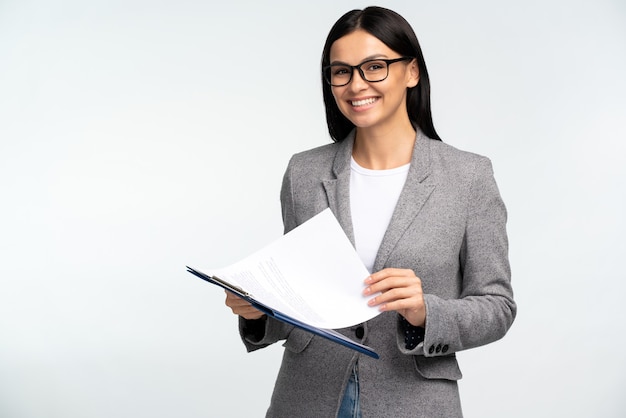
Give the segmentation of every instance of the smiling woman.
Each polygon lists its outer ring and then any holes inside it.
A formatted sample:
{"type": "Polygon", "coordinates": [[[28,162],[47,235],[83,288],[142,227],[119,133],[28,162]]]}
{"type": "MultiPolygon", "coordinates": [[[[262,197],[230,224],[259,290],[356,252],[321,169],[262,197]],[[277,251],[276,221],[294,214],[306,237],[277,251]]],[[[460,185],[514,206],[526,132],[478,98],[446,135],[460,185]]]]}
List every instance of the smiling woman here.
{"type": "MultiPolygon", "coordinates": [[[[358,60],[369,60],[375,58],[395,58],[386,63],[385,77],[372,80],[361,72],[362,79],[371,82],[385,81],[393,61],[403,62],[413,58],[411,65],[417,66],[419,84],[407,90],[406,108],[413,120],[429,138],[440,139],[433,126],[430,105],[430,83],[428,73],[422,51],[415,33],[407,21],[396,13],[388,14],[386,9],[372,7],[365,10],[363,15],[351,12],[347,13],[338,20],[329,33],[322,54],[323,92],[328,125],[331,136],[335,141],[342,141],[355,126],[340,110],[335,102],[335,96],[332,88],[347,84],[330,82],[328,70],[331,64],[348,64],[344,62],[335,62],[339,57],[333,55],[342,55],[345,59],[352,58],[351,42],[362,42],[362,46],[372,51],[372,55],[356,58],[358,60]],[[386,57],[385,52],[392,55],[386,57]]],[[[352,70],[346,70],[350,75],[348,82],[352,79],[352,70]]],[[[359,53],[364,52],[359,48],[359,53]]]]}
{"type": "MultiPolygon", "coordinates": [[[[336,104],[343,116],[358,128],[368,128],[361,134],[377,136],[395,132],[398,139],[402,140],[405,150],[397,154],[405,159],[396,162],[390,161],[391,166],[409,163],[411,147],[416,134],[410,120],[406,104],[408,91],[417,85],[419,80],[419,72],[416,58],[401,56],[377,38],[364,30],[360,29],[345,35],[333,42],[330,51],[330,77],[332,92],[336,104]],[[359,70],[360,77],[352,77],[354,67],[359,70]],[[363,61],[355,66],[342,63],[363,61]]],[[[365,163],[361,141],[357,141],[353,156],[359,163],[365,163]]]]}
{"type": "Polygon", "coordinates": [[[337,21],[328,35],[322,58],[322,79],[328,129],[335,143],[293,155],[284,176],[281,195],[284,228],[286,233],[330,206],[371,274],[365,278],[345,278],[362,281],[369,306],[377,306],[382,314],[366,322],[338,331],[368,344],[380,353],[380,360],[371,359],[269,318],[241,299],[228,294],[226,303],[240,318],[240,333],[249,352],[285,339],[285,351],[267,417],[383,417],[462,417],[457,381],[462,376],[454,353],[489,343],[503,337],[517,315],[511,287],[505,212],[488,158],[455,149],[443,143],[435,131],[430,111],[430,84],[422,52],[412,28],[399,14],[384,8],[370,7],[348,12],[337,21]]]}
{"type": "MultiPolygon", "coordinates": [[[[184,272],[186,263],[212,268],[231,263],[276,238],[282,227],[278,195],[289,158],[294,153],[332,142],[324,118],[322,86],[337,119],[334,149],[351,140],[355,127],[337,108],[332,86],[322,78],[322,49],[330,28],[342,14],[364,2],[254,0],[157,2],[141,0],[0,0],[0,417],[108,418],[113,417],[261,417],[268,408],[283,353],[282,341],[247,356],[234,324],[239,319],[223,306],[223,295],[184,272]]],[[[449,337],[471,319],[479,344],[494,321],[467,316],[464,307],[476,307],[486,291],[470,279],[501,255],[476,246],[447,246],[461,221],[455,211],[464,198],[489,191],[470,178],[472,157],[444,160],[434,151],[451,145],[490,156],[507,210],[515,299],[522,309],[504,340],[456,354],[464,375],[459,385],[464,416],[481,418],[574,417],[626,418],[626,357],[617,353],[626,342],[625,278],[623,259],[626,252],[626,99],[626,2],[617,0],[506,2],[495,0],[410,1],[388,0],[383,4],[405,16],[418,34],[428,71],[434,127],[446,144],[420,136],[421,147],[404,183],[387,179],[405,174],[348,165],[337,160],[339,171],[315,169],[314,154],[294,156],[283,201],[299,223],[309,214],[308,190],[324,187],[324,205],[331,205],[355,240],[360,252],[380,254],[376,267],[412,268],[421,280],[427,312],[423,353],[405,358],[392,334],[402,317],[386,312],[388,322],[357,325],[343,332],[377,349],[388,347],[386,357],[373,364],[358,358],[358,391],[341,391],[349,361],[340,346],[321,361],[316,355],[320,342],[294,332],[287,338],[285,361],[275,398],[301,390],[304,416],[323,416],[346,395],[358,402],[363,416],[373,415],[389,396],[387,417],[423,389],[411,373],[435,378],[450,360],[427,354],[460,349],[449,337]],[[358,228],[367,213],[380,220],[391,216],[378,205],[400,195],[384,244],[377,243],[374,223],[358,228]],[[463,262],[463,296],[442,292],[445,283],[456,283],[444,272],[449,261],[453,267],[463,262]],[[298,364],[312,379],[286,391],[284,383],[294,372],[298,364]],[[472,183],[465,195],[442,193],[457,174],[458,190],[472,183]],[[402,236],[412,212],[415,234],[402,236]],[[315,387],[323,370],[330,378],[315,387]],[[401,253],[416,266],[400,262],[401,253]],[[361,183],[370,185],[360,198],[361,183]]],[[[405,47],[403,24],[389,17],[372,24],[374,10],[350,13],[330,43],[361,27],[395,51],[393,57],[416,56],[415,48],[405,47]]],[[[417,58],[420,82],[406,93],[408,109],[424,109],[426,75],[417,58]]],[[[418,112],[408,110],[409,117],[428,138],[435,138],[418,112]]],[[[481,213],[480,201],[474,198],[467,222],[481,213]]],[[[397,415],[425,416],[429,406],[397,415]]],[[[468,223],[468,245],[480,228],[468,223]]],[[[390,76],[409,63],[389,64],[390,76]]],[[[271,412],[290,407],[275,400],[271,412]]],[[[370,53],[344,64],[359,65],[370,53]]],[[[325,153],[324,168],[336,155],[325,153]]]]}

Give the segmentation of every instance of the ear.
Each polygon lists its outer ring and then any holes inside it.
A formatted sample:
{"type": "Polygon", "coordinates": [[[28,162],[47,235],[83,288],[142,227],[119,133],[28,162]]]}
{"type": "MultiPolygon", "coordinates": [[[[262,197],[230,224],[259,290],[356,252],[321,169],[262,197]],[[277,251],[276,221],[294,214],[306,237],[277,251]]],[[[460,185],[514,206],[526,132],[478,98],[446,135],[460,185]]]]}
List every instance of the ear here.
{"type": "Polygon", "coordinates": [[[408,88],[412,88],[418,85],[419,81],[419,70],[416,59],[413,59],[409,64],[408,69],[409,73],[408,75],[407,86],[408,88]]]}

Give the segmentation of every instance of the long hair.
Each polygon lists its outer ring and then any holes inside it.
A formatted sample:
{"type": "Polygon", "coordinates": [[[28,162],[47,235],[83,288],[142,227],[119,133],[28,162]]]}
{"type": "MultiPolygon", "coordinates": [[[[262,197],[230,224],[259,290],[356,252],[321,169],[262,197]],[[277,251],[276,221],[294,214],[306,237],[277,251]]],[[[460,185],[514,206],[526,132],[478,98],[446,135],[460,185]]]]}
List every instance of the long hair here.
{"type": "MultiPolygon", "coordinates": [[[[409,24],[402,16],[391,10],[374,6],[359,10],[353,10],[343,15],[334,25],[329,32],[323,51],[321,64],[322,68],[330,64],[330,48],[336,40],[359,29],[363,30],[377,38],[391,49],[403,56],[416,57],[420,77],[418,85],[412,88],[408,89],[406,102],[409,118],[414,127],[419,127],[424,134],[432,139],[441,140],[435,130],[432,119],[430,100],[430,86],[428,74],[419,42],[413,30],[409,24]]],[[[336,142],[341,142],[355,126],[340,111],[332,94],[331,86],[326,82],[322,73],[323,94],[328,128],[331,138],[336,142]]]]}

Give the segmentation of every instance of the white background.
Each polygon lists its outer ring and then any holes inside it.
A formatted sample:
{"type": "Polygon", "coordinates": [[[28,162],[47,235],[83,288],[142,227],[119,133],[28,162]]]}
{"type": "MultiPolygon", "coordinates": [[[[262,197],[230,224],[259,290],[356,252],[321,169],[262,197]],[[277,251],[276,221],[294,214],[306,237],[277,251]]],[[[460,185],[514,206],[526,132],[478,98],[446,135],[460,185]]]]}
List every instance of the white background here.
{"type": "MultiPolygon", "coordinates": [[[[221,267],[276,239],[282,232],[278,199],[281,177],[291,154],[329,142],[324,119],[318,65],[327,31],[343,12],[370,4],[352,1],[233,1],[216,4],[205,1],[72,1],[0,0],[0,416],[9,418],[62,417],[224,417],[263,416],[283,352],[279,344],[248,356],[238,338],[235,318],[223,305],[223,293],[185,272],[185,265],[221,267]]],[[[466,417],[626,417],[625,313],[626,113],[626,5],[623,0],[459,1],[387,1],[380,4],[400,12],[417,31],[431,76],[434,123],[446,143],[490,157],[509,212],[510,253],[519,315],[508,336],[495,344],[458,354],[465,377],[460,384],[466,417]]]]}

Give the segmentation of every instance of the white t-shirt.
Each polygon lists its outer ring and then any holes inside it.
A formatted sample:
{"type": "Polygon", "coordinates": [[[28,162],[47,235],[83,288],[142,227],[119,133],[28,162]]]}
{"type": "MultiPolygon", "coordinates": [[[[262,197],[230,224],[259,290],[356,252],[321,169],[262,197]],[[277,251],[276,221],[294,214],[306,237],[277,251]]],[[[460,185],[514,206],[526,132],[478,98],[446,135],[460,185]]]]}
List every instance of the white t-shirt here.
{"type": "Polygon", "coordinates": [[[356,250],[369,271],[372,272],[377,253],[392,216],[409,171],[410,164],[387,170],[373,170],[360,167],[353,158],[351,164],[350,193],[350,203],[356,250]]]}

